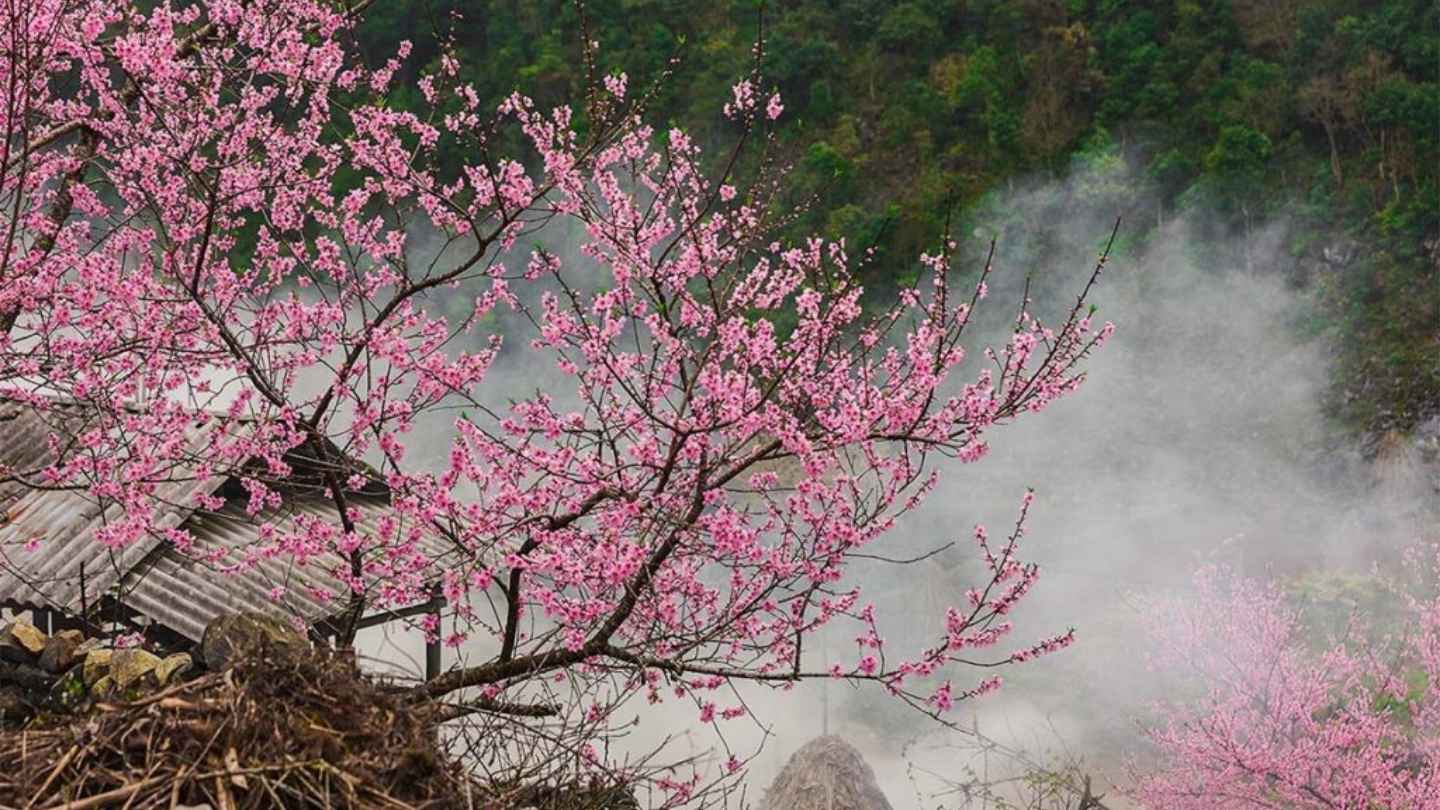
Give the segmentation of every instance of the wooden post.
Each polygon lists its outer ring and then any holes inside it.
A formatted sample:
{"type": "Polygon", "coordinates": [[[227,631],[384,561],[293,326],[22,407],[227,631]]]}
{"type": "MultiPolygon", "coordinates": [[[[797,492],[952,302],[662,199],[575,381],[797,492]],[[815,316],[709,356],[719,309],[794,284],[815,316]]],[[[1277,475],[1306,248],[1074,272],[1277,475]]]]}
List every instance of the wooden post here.
{"type": "Polygon", "coordinates": [[[81,607],[81,615],[80,617],[82,633],[87,637],[93,636],[92,635],[89,619],[89,607],[87,595],[85,565],[82,561],[79,571],[81,607]]]}
{"type": "Polygon", "coordinates": [[[426,642],[426,654],[425,677],[427,682],[434,679],[440,675],[442,666],[441,653],[441,644],[439,636],[441,616],[441,600],[432,597],[433,608],[431,612],[436,621],[436,638],[432,640],[427,637],[426,642]]]}
{"type": "MultiPolygon", "coordinates": [[[[829,678],[821,678],[821,694],[822,736],[828,736],[830,732],[830,723],[829,678]]],[[[818,633],[822,651],[821,668],[828,667],[828,625],[821,627],[818,633]]]]}
{"type": "Polygon", "coordinates": [[[426,671],[425,678],[427,682],[436,678],[441,672],[441,646],[439,640],[427,640],[426,645],[426,671]]]}

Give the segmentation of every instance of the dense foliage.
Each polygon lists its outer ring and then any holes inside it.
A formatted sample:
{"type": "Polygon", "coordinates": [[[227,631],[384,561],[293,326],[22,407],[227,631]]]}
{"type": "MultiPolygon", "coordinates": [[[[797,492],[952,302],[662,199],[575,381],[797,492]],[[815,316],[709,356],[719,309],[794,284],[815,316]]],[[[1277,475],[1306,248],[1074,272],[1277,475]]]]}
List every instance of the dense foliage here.
{"type": "Polygon", "coordinates": [[[466,76],[491,100],[508,93],[513,79],[543,104],[575,93],[585,76],[574,56],[584,29],[603,45],[606,63],[644,85],[681,59],[656,102],[658,117],[685,125],[702,143],[723,140],[734,128],[717,113],[763,25],[766,74],[786,98],[787,114],[780,128],[786,155],[799,167],[794,198],[815,201],[796,228],[847,236],[851,245],[877,248],[871,287],[903,284],[915,275],[914,257],[953,219],[1016,178],[1061,178],[1077,167],[1108,167],[1109,187],[1079,189],[1067,203],[1108,206],[1124,216],[1133,242],[1175,215],[1198,214],[1222,264],[1250,261],[1225,246],[1273,221],[1286,222],[1296,281],[1316,293],[1315,328],[1340,338],[1334,402],[1338,413],[1359,428],[1408,427],[1437,409],[1440,382],[1440,8],[1423,0],[1168,0],[1140,5],[1109,0],[784,0],[593,0],[585,5],[588,26],[569,0],[493,2],[378,0],[359,34],[366,49],[379,54],[394,38],[414,38],[418,67],[438,54],[435,31],[451,37],[466,59],[466,76]]]}

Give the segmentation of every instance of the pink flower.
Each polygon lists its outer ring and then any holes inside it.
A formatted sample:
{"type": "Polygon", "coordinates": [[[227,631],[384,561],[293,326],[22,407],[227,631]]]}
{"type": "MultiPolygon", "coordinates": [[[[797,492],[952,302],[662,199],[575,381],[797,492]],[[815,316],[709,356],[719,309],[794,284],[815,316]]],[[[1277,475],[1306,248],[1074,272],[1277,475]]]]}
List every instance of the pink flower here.
{"type": "Polygon", "coordinates": [[[622,72],[621,73],[605,76],[603,81],[607,91],[618,100],[623,100],[626,94],[628,78],[626,74],[622,72]]]}
{"type": "Polygon", "coordinates": [[[767,117],[771,120],[777,119],[782,113],[784,109],[779,93],[775,93],[769,98],[766,109],[767,117]]]}

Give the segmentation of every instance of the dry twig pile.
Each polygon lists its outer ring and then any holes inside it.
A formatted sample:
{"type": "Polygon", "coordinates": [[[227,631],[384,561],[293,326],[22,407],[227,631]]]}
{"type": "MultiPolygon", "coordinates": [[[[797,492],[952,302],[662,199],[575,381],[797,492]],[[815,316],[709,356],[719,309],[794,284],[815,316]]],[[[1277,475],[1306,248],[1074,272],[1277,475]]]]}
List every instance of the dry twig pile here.
{"type": "Polygon", "coordinates": [[[207,805],[218,810],[254,808],[453,808],[481,805],[461,767],[446,755],[424,707],[409,704],[356,672],[352,662],[325,652],[288,653],[276,650],[248,657],[223,673],[213,673],[131,701],[95,704],[78,713],[40,716],[21,730],[0,730],[0,808],[169,808],[207,805]]]}

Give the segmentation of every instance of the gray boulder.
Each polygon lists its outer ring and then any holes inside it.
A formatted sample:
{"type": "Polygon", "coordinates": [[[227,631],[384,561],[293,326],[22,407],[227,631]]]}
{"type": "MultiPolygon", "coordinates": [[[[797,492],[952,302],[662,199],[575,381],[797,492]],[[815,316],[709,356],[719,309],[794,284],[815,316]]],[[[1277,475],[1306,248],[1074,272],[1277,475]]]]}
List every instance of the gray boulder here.
{"type": "Polygon", "coordinates": [[[39,668],[54,675],[64,673],[81,660],[82,656],[78,651],[84,640],[83,634],[77,630],[62,630],[47,639],[38,661],[39,668]]]}
{"type": "Polygon", "coordinates": [[[221,671],[233,665],[240,656],[256,653],[264,650],[293,652],[309,650],[309,641],[284,620],[257,613],[224,614],[214,619],[206,628],[200,644],[200,659],[210,671],[221,671]]]}

